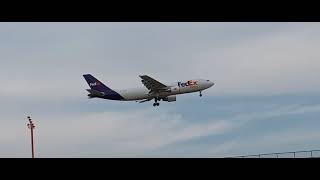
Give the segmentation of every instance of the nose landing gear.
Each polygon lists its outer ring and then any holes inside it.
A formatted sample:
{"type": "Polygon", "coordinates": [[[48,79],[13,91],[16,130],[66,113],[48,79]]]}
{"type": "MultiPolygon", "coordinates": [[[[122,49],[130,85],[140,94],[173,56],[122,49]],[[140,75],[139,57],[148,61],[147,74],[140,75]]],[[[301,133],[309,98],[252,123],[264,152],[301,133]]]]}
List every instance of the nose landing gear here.
{"type": "Polygon", "coordinates": [[[198,96],[202,97],[202,92],[200,90],[200,95],[198,96]]]}

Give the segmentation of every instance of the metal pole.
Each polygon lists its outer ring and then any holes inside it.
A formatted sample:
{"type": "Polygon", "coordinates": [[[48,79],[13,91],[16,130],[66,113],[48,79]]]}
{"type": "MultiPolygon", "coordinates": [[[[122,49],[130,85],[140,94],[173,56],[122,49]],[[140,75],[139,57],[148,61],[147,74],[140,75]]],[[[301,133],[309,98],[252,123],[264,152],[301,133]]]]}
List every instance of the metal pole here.
{"type": "Polygon", "coordinates": [[[35,127],[30,117],[28,115],[29,122],[28,127],[31,131],[31,142],[32,154],[32,158],[34,158],[34,143],[33,130],[35,127]]]}
{"type": "Polygon", "coordinates": [[[31,138],[32,152],[32,158],[34,158],[34,147],[33,134],[33,128],[31,128],[31,138]]]}

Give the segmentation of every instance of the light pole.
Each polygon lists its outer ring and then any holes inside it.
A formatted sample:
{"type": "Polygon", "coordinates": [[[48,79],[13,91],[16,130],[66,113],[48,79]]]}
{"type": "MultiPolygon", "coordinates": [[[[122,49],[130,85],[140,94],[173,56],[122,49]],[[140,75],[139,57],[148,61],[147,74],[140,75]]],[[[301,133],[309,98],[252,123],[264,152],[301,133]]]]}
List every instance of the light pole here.
{"type": "Polygon", "coordinates": [[[29,121],[29,124],[27,124],[28,128],[31,129],[31,140],[32,154],[32,158],[34,158],[34,147],[33,134],[33,130],[35,127],[30,117],[30,116],[27,117],[29,121]]]}

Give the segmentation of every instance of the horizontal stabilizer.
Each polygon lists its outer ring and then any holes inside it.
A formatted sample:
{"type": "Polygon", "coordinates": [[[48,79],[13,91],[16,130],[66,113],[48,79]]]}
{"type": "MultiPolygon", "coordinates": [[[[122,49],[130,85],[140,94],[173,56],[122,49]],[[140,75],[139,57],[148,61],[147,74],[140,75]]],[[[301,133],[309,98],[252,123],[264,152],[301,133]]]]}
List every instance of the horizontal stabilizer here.
{"type": "Polygon", "coordinates": [[[104,92],[101,92],[96,90],[90,89],[85,89],[91,94],[88,96],[96,96],[101,97],[105,95],[104,92]]]}

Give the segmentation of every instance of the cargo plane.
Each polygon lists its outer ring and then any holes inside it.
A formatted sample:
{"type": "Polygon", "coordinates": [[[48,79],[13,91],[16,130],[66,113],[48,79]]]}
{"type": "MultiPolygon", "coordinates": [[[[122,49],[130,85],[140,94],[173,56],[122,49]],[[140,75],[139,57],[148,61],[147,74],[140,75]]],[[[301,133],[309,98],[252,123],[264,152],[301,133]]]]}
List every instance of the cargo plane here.
{"type": "Polygon", "coordinates": [[[195,79],[183,81],[176,82],[168,84],[164,84],[146,75],[140,75],[141,81],[145,88],[135,88],[119,90],[114,90],[108,87],[100,81],[90,74],[85,74],[84,77],[91,89],[86,89],[89,93],[89,98],[99,98],[111,100],[128,101],[135,101],[141,103],[155,99],[154,100],[153,106],[159,106],[159,101],[164,101],[171,102],[176,101],[176,95],[188,93],[199,92],[202,97],[202,91],[209,88],[215,84],[209,80],[203,79],[195,79]]]}

